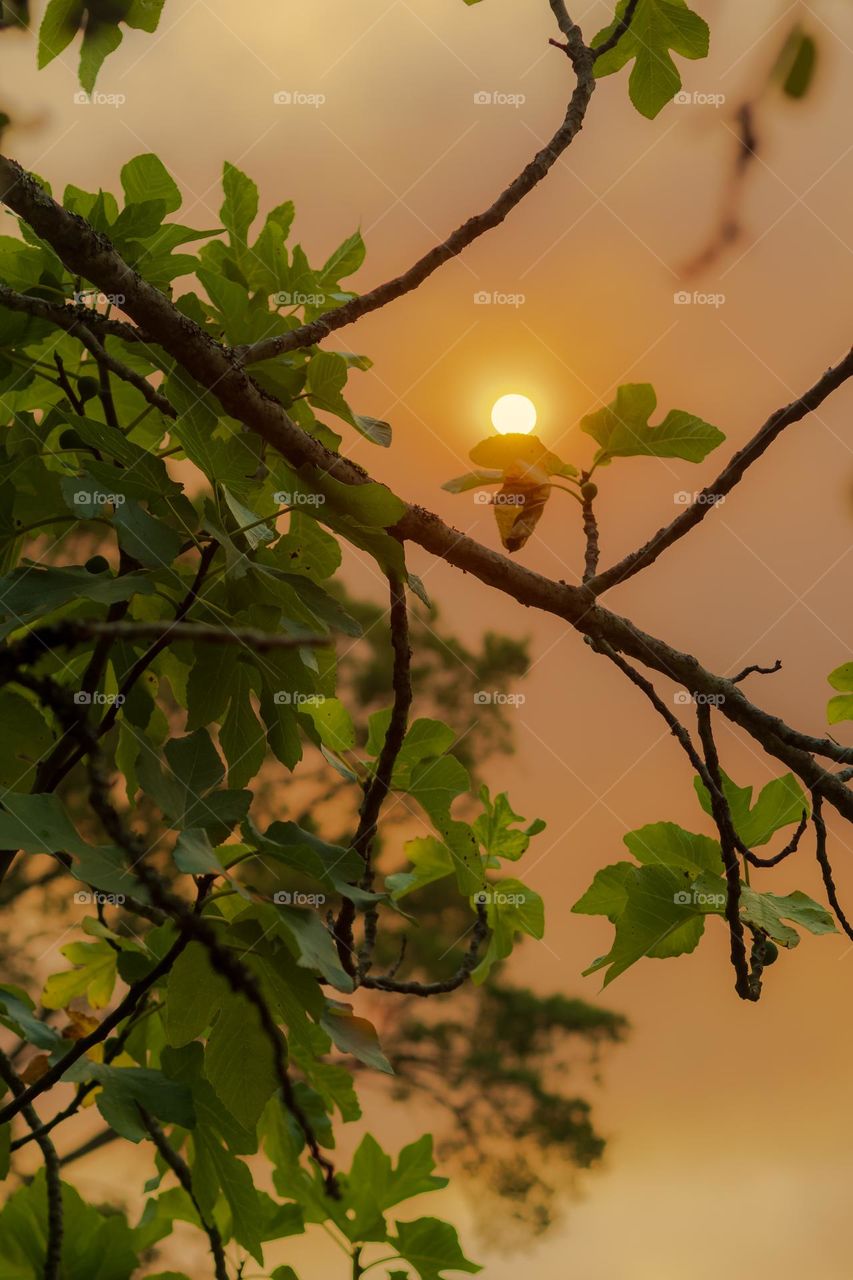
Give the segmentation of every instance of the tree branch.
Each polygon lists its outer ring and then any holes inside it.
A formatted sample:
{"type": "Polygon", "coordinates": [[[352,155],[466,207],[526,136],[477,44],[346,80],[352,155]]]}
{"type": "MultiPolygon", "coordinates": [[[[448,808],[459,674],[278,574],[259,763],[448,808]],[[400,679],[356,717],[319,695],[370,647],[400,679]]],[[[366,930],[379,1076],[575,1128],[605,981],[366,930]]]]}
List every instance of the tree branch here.
{"type": "Polygon", "coordinates": [[[43,1280],[58,1280],[62,1263],[63,1215],[62,1188],[59,1161],[54,1145],[48,1136],[40,1131],[42,1123],[27,1099],[27,1090],[5,1053],[0,1049],[0,1075],[15,1097],[17,1107],[32,1130],[43,1156],[44,1162],[48,1205],[47,1222],[48,1227],[43,1275],[43,1280]]]}
{"type": "Polygon", "coordinates": [[[695,526],[740,482],[749,467],[763,454],[785,429],[813,412],[837,389],[853,375],[853,348],[839,363],[830,369],[804,394],[772,414],[747,444],[737,452],[716,479],[702,490],[693,503],[685,508],[670,524],[661,529],[645,544],[599,575],[588,584],[596,596],[625,581],[650,564],[695,526]]]}
{"type": "Polygon", "coordinates": [[[567,49],[578,82],[569,102],[563,122],[551,139],[485,211],[468,219],[442,242],[434,247],[404,273],[308,323],[286,333],[236,348],[234,353],[240,363],[246,365],[268,359],[285,352],[312,345],[338,330],[416,289],[440,267],[458,255],[482,235],[498,226],[546,176],[580,131],[595,86],[594,55],[585,45],[579,28],[569,20],[562,0],[548,0],[567,42],[567,49]]]}
{"type": "Polygon", "coordinates": [[[229,1280],[225,1255],[221,1236],[214,1222],[208,1221],[202,1211],[194,1191],[190,1169],[177,1150],[172,1147],[159,1124],[140,1104],[139,1109],[143,1124],[159,1154],[175,1175],[179,1183],[189,1197],[195,1209],[202,1227],[208,1237],[214,1261],[214,1270],[215,1280],[229,1280]]]}

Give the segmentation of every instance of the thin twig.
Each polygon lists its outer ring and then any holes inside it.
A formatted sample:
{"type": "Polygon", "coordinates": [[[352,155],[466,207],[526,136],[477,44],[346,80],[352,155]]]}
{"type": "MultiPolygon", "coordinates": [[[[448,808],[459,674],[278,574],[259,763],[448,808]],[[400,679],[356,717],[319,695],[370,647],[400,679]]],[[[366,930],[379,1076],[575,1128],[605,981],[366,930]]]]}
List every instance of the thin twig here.
{"type": "Polygon", "coordinates": [[[158,1152],[177,1178],[179,1183],[189,1197],[195,1209],[202,1227],[208,1237],[214,1261],[214,1270],[215,1280],[229,1280],[224,1250],[221,1236],[214,1222],[206,1218],[197,1199],[194,1189],[190,1169],[177,1150],[172,1147],[159,1124],[140,1104],[139,1109],[143,1124],[158,1152]]]}
{"type": "Polygon", "coordinates": [[[812,794],[812,820],[814,825],[816,838],[816,856],[821,870],[829,901],[838,920],[847,936],[853,940],[853,929],[842,908],[838,897],[832,869],[827,850],[827,830],[822,811],[822,796],[816,789],[812,794]]]}
{"type": "MultiPolygon", "coordinates": [[[[47,1201],[47,1236],[43,1280],[58,1280],[62,1263],[63,1221],[62,1187],[59,1162],[56,1150],[50,1138],[44,1132],[38,1132],[36,1139],[44,1160],[47,1201]]],[[[5,1053],[0,1049],[0,1076],[14,1095],[17,1112],[21,1113],[35,1135],[41,1128],[41,1121],[29,1101],[28,1091],[5,1053]]]]}

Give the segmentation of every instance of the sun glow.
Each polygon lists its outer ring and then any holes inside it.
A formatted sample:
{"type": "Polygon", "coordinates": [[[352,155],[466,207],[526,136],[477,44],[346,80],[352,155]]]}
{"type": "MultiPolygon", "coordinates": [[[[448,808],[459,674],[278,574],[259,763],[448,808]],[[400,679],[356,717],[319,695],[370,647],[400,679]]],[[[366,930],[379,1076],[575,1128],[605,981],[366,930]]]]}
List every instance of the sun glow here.
{"type": "Polygon", "coordinates": [[[492,408],[491,419],[495,430],[502,435],[514,433],[521,434],[529,434],[534,430],[537,420],[536,407],[528,397],[518,394],[508,394],[499,398],[492,408]]]}

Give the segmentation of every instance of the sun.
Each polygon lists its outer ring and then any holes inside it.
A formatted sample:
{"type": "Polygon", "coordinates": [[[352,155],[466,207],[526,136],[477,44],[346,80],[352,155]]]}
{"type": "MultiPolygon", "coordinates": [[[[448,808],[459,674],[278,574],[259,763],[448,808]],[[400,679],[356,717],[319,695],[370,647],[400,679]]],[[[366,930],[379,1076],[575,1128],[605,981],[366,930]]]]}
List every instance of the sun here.
{"type": "Polygon", "coordinates": [[[500,435],[513,434],[529,434],[534,430],[537,420],[536,407],[528,397],[518,394],[508,394],[499,398],[492,408],[491,419],[495,429],[500,435]]]}

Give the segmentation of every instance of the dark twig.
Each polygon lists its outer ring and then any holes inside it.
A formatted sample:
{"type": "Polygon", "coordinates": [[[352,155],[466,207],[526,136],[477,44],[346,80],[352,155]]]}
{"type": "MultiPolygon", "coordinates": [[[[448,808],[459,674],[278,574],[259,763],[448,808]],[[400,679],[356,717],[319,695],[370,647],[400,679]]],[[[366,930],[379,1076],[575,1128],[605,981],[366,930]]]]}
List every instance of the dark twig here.
{"type": "Polygon", "coordinates": [[[433,247],[404,273],[308,323],[288,332],[235,349],[235,357],[244,365],[268,359],[287,351],[312,345],[323,340],[328,335],[416,289],[443,264],[455,257],[486,232],[500,225],[533,188],[543,180],[580,131],[595,85],[593,67],[594,55],[584,44],[580,29],[569,20],[562,0],[548,0],[566,39],[566,49],[578,79],[562,123],[554,135],[488,209],[468,219],[440,244],[433,247]]]}
{"type": "Polygon", "coordinates": [[[706,703],[698,703],[697,708],[698,727],[708,771],[715,785],[710,794],[713,816],[719,832],[727,886],[725,915],[729,926],[731,958],[736,977],[735,990],[743,1000],[758,1001],[760,994],[760,971],[750,971],[745,942],[744,929],[739,910],[741,890],[740,865],[737,854],[738,841],[728,806],[725,802],[720,764],[711,724],[711,707],[706,703]]]}
{"type": "Polygon", "coordinates": [[[581,490],[584,534],[586,540],[585,563],[583,582],[587,583],[596,576],[599,559],[599,531],[593,505],[597,490],[594,485],[589,484],[587,477],[583,476],[583,484],[581,490]]]}
{"type": "Polygon", "coordinates": [[[182,934],[166,954],[149,972],[145,977],[132,984],[123,998],[113,1011],[107,1015],[95,1030],[73,1043],[70,1049],[21,1095],[0,1110],[0,1124],[5,1124],[36,1098],[60,1081],[69,1068],[93,1048],[102,1043],[121,1022],[135,1012],[141,1000],[154,985],[171,970],[172,965],[191,940],[188,934],[182,934]]]}
{"type": "Polygon", "coordinates": [[[54,363],[56,367],[58,383],[68,399],[73,411],[79,416],[83,416],[85,412],[81,401],[71,384],[65,369],[63,360],[58,353],[54,353],[54,363]]]}
{"type": "Polygon", "coordinates": [[[91,806],[109,835],[127,855],[130,867],[156,906],[170,916],[186,942],[195,941],[204,946],[213,969],[225,978],[234,993],[243,996],[256,1011],[260,1025],[272,1049],[276,1072],[285,1105],[299,1125],[311,1155],[324,1176],[327,1193],[335,1199],[340,1195],[333,1165],[322,1153],[312,1126],[298,1100],[288,1070],[285,1044],[254,973],[220,941],[214,925],[199,912],[193,910],[179,897],[166,888],[160,877],[147,862],[145,845],[134,833],[128,830],[109,798],[110,780],[93,736],[84,745],[88,760],[89,794],[91,806]]]}
{"type": "Polygon", "coordinates": [[[827,830],[822,811],[823,796],[816,789],[812,794],[812,820],[814,825],[816,838],[816,856],[821,870],[829,901],[838,920],[847,936],[853,940],[853,929],[842,908],[838,897],[832,869],[827,850],[827,830]]]}
{"type": "Polygon", "coordinates": [[[477,903],[477,920],[473,928],[470,945],[457,971],[449,978],[429,983],[423,983],[415,981],[398,981],[391,975],[396,971],[396,967],[387,975],[374,978],[366,976],[362,979],[362,985],[368,988],[405,995],[412,995],[424,998],[452,992],[459,988],[469,977],[478,964],[481,947],[488,935],[489,931],[485,906],[477,903]]]}
{"type": "Polygon", "coordinates": [[[63,1209],[60,1167],[56,1150],[48,1135],[40,1131],[41,1123],[27,1096],[29,1092],[14,1069],[6,1054],[0,1049],[0,1075],[14,1096],[17,1110],[21,1113],[34,1134],[44,1160],[48,1208],[47,1221],[48,1225],[43,1280],[58,1280],[62,1263],[63,1225],[63,1209]]]}
{"type": "Polygon", "coordinates": [[[630,26],[638,6],[639,0],[629,0],[623,18],[618,22],[610,36],[601,44],[592,48],[595,61],[613,49],[630,26]]]}
{"type": "Polygon", "coordinates": [[[738,849],[751,865],[761,868],[767,868],[775,866],[797,851],[801,839],[808,825],[808,812],[804,810],[799,824],[792,838],[782,851],[774,856],[764,858],[757,855],[749,849],[738,839],[738,849]]]}
{"type": "Polygon", "coordinates": [[[740,481],[749,467],[762,455],[786,428],[816,410],[829,395],[853,375],[853,349],[837,365],[829,369],[807,392],[770,416],[762,427],[741,450],[736,453],[716,479],[704,488],[696,501],[689,505],[668,525],[661,529],[645,544],[599,575],[587,585],[597,596],[623,582],[655,561],[667,549],[703,520],[740,481]]]}
{"type": "MultiPolygon", "coordinates": [[[[391,787],[394,766],[405,739],[412,700],[411,673],[411,655],[405,587],[400,578],[390,577],[389,581],[390,593],[390,630],[394,657],[392,679],[394,701],[388,727],[373,777],[366,785],[359,815],[359,821],[352,845],[365,864],[361,887],[369,891],[373,884],[372,848],[376,837],[379,814],[391,787]]],[[[353,937],[352,928],[355,917],[354,903],[348,898],[343,901],[335,927],[335,937],[342,966],[353,976],[364,974],[370,967],[378,917],[374,906],[365,911],[365,940],[357,966],[353,965],[353,937]]]]}
{"type": "Polygon", "coordinates": [[[179,1153],[172,1146],[158,1123],[143,1107],[138,1106],[143,1124],[159,1154],[175,1175],[179,1183],[189,1197],[196,1211],[203,1229],[207,1233],[214,1262],[214,1273],[216,1280],[229,1280],[222,1239],[215,1223],[204,1215],[195,1194],[190,1169],[179,1153]]]}
{"type": "Polygon", "coordinates": [[[736,675],[730,678],[732,683],[736,684],[741,682],[752,674],[759,674],[766,675],[773,674],[781,670],[782,666],[781,659],[777,659],[772,667],[764,667],[754,664],[746,667],[736,675]]]}

